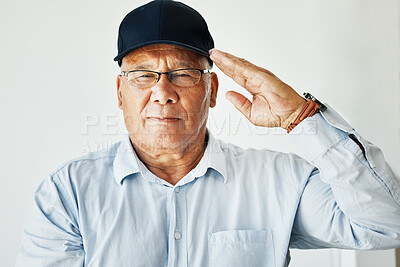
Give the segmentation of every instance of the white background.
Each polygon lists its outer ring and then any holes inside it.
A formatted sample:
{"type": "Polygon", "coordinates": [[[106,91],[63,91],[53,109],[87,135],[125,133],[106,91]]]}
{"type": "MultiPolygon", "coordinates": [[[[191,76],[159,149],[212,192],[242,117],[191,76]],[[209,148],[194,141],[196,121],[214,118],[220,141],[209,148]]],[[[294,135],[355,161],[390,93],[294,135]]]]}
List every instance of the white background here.
{"type": "MultiPolygon", "coordinates": [[[[48,174],[64,162],[85,152],[104,148],[112,142],[118,141],[124,131],[116,99],[115,78],[120,70],[112,60],[116,53],[116,42],[118,25],[125,14],[146,1],[107,1],[1,0],[0,5],[0,110],[1,114],[0,147],[0,201],[1,213],[0,266],[10,266],[14,264],[25,217],[36,187],[48,174]]],[[[301,93],[307,90],[333,107],[344,117],[366,138],[381,147],[396,173],[400,173],[400,58],[399,23],[400,5],[398,0],[338,0],[334,1],[314,0],[258,0],[238,1],[188,0],[184,2],[195,8],[205,17],[218,48],[247,59],[270,70],[301,93]]],[[[243,118],[224,98],[224,92],[230,89],[243,90],[216,70],[220,78],[220,88],[217,107],[212,110],[209,127],[216,136],[244,147],[265,147],[276,150],[296,152],[280,130],[263,131],[250,126],[243,118]]],[[[351,251],[323,250],[319,251],[292,251],[292,266],[320,267],[325,266],[369,266],[394,267],[394,251],[356,253],[351,251]]]]}

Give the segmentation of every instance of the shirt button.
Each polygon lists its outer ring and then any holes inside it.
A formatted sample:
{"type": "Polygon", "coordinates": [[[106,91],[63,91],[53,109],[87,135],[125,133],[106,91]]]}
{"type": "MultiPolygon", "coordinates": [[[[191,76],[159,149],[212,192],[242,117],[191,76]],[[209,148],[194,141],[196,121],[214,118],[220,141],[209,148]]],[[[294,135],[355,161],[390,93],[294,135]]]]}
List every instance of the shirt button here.
{"type": "Polygon", "coordinates": [[[181,233],[177,231],[176,231],[174,235],[174,237],[177,241],[178,240],[181,238],[181,233]]]}
{"type": "Polygon", "coordinates": [[[179,187],[176,187],[174,191],[177,193],[180,191],[179,187]]]}

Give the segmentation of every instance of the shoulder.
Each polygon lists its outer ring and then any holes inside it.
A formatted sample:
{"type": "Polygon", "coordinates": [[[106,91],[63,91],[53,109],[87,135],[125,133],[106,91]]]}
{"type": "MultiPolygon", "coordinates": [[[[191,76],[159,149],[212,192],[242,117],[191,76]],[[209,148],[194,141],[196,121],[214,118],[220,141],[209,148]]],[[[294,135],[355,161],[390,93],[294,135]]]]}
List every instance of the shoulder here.
{"type": "Polygon", "coordinates": [[[86,177],[95,178],[102,173],[107,173],[108,171],[112,171],[113,163],[116,155],[117,155],[121,142],[117,142],[106,149],[101,151],[91,152],[76,158],[67,161],[54,170],[50,175],[50,179],[56,183],[59,182],[70,182],[75,181],[79,179],[81,180],[86,177]]]}
{"type": "Polygon", "coordinates": [[[258,183],[261,181],[278,181],[291,187],[296,184],[296,191],[299,191],[315,167],[302,158],[295,154],[275,151],[269,149],[243,148],[239,146],[216,139],[215,142],[215,150],[221,149],[220,150],[225,161],[227,172],[230,178],[238,180],[245,179],[248,183],[252,180],[258,183]]]}
{"type": "Polygon", "coordinates": [[[256,164],[264,164],[268,163],[268,164],[280,162],[278,163],[288,163],[293,157],[297,157],[296,155],[272,150],[264,148],[244,148],[234,144],[225,142],[216,138],[216,143],[225,156],[229,161],[239,162],[244,161],[248,163],[250,162],[256,164]]]}

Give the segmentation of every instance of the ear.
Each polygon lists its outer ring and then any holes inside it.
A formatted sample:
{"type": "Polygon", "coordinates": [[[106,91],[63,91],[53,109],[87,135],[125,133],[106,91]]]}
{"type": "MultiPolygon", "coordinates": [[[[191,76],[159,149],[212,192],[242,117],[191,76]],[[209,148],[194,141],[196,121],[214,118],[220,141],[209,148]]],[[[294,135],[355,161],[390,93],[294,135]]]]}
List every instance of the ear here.
{"type": "Polygon", "coordinates": [[[218,78],[216,73],[214,72],[212,72],[211,75],[211,92],[210,103],[210,107],[213,108],[216,104],[217,95],[219,84],[218,78]]]}
{"type": "Polygon", "coordinates": [[[122,80],[121,82],[122,75],[118,75],[116,79],[117,90],[118,106],[121,110],[122,108],[123,103],[122,100],[122,95],[121,84],[122,80]]]}

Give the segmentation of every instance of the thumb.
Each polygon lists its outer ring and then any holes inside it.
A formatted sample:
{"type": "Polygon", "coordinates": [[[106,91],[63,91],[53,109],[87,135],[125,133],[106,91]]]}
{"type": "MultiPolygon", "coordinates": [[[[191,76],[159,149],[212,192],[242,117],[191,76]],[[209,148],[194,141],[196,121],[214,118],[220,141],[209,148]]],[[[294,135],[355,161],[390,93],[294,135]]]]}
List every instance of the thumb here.
{"type": "Polygon", "coordinates": [[[246,97],[241,94],[234,91],[230,91],[226,92],[225,96],[235,107],[237,109],[248,119],[251,121],[250,119],[251,115],[251,108],[252,104],[246,97]]]}

